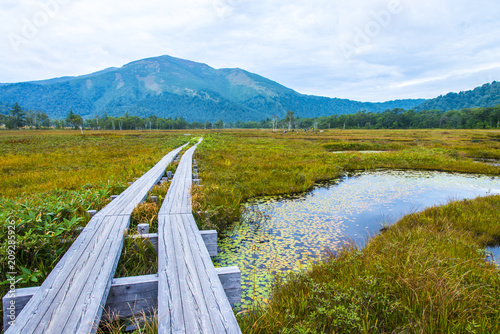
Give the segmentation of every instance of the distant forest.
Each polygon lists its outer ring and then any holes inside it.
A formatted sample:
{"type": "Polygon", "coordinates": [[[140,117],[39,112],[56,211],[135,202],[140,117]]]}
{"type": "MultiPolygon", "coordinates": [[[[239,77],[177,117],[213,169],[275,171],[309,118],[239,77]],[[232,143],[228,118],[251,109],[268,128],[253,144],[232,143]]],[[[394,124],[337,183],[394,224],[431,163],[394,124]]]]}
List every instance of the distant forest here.
{"type": "Polygon", "coordinates": [[[493,81],[491,84],[487,83],[472,90],[466,91],[462,91],[458,93],[451,92],[447,94],[427,101],[413,108],[415,111],[430,110],[441,110],[445,111],[450,110],[460,110],[466,108],[472,108],[494,106],[500,104],[500,82],[493,81]]]}
{"type": "Polygon", "coordinates": [[[413,129],[429,129],[433,128],[454,129],[491,129],[500,128],[500,104],[494,107],[472,108],[445,111],[437,110],[426,110],[418,111],[397,108],[378,113],[362,111],[352,114],[324,116],[315,118],[302,118],[296,117],[294,111],[289,111],[282,120],[276,117],[264,119],[260,121],[236,122],[225,123],[222,119],[215,122],[188,122],[183,118],[161,118],[153,115],[143,118],[126,114],[120,117],[113,117],[106,114],[85,120],[80,116],[70,111],[65,119],[52,120],[42,111],[24,111],[17,103],[6,115],[0,114],[0,127],[9,129],[26,128],[47,129],[52,128],[63,129],[68,128],[118,130],[173,129],[253,128],[263,128],[287,130],[298,129],[413,129]]]}

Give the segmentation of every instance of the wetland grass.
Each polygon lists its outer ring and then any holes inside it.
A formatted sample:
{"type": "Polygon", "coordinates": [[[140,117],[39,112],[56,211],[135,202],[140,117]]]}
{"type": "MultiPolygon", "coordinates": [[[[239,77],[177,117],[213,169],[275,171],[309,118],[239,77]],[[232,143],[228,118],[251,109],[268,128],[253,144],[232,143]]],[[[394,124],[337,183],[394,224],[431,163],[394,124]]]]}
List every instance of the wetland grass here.
{"type": "Polygon", "coordinates": [[[316,182],[331,180],[352,171],[386,168],[391,169],[410,169],[500,175],[500,168],[482,163],[474,163],[474,159],[486,156],[500,159],[500,142],[496,139],[500,131],[496,130],[457,130],[453,131],[431,130],[332,130],[319,133],[290,132],[286,134],[269,131],[258,131],[228,130],[206,134],[196,153],[198,158],[200,177],[203,181],[203,187],[193,187],[194,212],[204,213],[196,217],[200,227],[215,228],[221,233],[240,218],[240,206],[250,198],[267,195],[283,195],[303,192],[312,188],[316,182]],[[367,149],[388,151],[369,155],[351,151],[340,154],[331,154],[332,147],[367,149]]]}
{"type": "Polygon", "coordinates": [[[189,140],[179,132],[143,132],[135,131],[113,132],[89,132],[83,136],[69,131],[0,131],[0,187],[1,191],[0,204],[0,237],[2,241],[0,248],[0,257],[2,264],[2,275],[0,293],[5,296],[8,285],[6,273],[13,270],[7,270],[8,245],[7,240],[7,222],[15,221],[16,230],[16,243],[17,288],[39,286],[79,234],[78,228],[84,227],[90,219],[86,213],[89,208],[99,210],[109,202],[111,194],[118,194],[127,187],[127,182],[139,177],[170,151],[189,140]]]}
{"type": "MultiPolygon", "coordinates": [[[[460,202],[425,212],[435,212],[434,217],[429,218],[429,224],[438,224],[442,216],[454,218],[439,235],[428,226],[393,234],[398,228],[390,228],[361,251],[352,245],[346,245],[343,251],[325,261],[314,264],[311,269],[276,279],[270,301],[254,301],[252,308],[243,311],[237,316],[244,333],[435,333],[450,332],[491,333],[499,331],[500,281],[497,267],[484,261],[484,245],[499,244],[495,237],[486,242],[482,239],[483,227],[500,222],[498,206],[500,198],[495,196],[485,200],[460,202]],[[467,208],[469,202],[477,203],[476,210],[467,208]],[[475,226],[482,226],[476,234],[472,235],[475,226]],[[471,222],[465,228],[461,222],[471,222]]],[[[198,219],[199,224],[225,231],[240,217],[241,204],[255,196],[299,193],[311,188],[317,181],[330,180],[352,171],[384,168],[393,169],[410,169],[500,175],[500,168],[473,162],[482,157],[500,158],[499,131],[384,130],[376,131],[332,131],[316,134],[293,133],[279,134],[268,131],[228,131],[208,134],[198,151],[200,175],[205,186],[193,190],[196,209],[206,214],[198,219]],[[331,154],[332,147],[345,149],[372,149],[388,151],[370,155],[353,152],[331,154]]]]}
{"type": "Polygon", "coordinates": [[[67,131],[0,131],[0,190],[0,196],[7,198],[28,197],[34,193],[43,193],[55,190],[79,190],[83,188],[100,188],[99,182],[121,183],[122,185],[140,176],[155,164],[172,149],[185,143],[188,139],[177,132],[172,133],[158,132],[128,131],[118,132],[90,131],[83,135],[67,131]]]}
{"type": "MultiPolygon", "coordinates": [[[[241,204],[250,198],[262,195],[282,195],[302,192],[311,188],[316,182],[333,179],[350,171],[382,168],[438,170],[499,175],[500,167],[472,162],[478,158],[500,159],[499,130],[333,130],[320,133],[295,132],[284,134],[268,131],[225,130],[205,132],[204,139],[195,154],[203,187],[193,186],[193,211],[200,227],[226,231],[240,216],[241,204]],[[341,145],[355,151],[361,147],[390,152],[365,155],[355,152],[332,154],[333,148],[341,145]]],[[[86,224],[85,211],[90,208],[100,208],[107,203],[109,196],[125,189],[126,183],[141,175],[170,150],[188,140],[179,132],[89,132],[85,137],[67,132],[1,131],[0,136],[2,207],[2,234],[8,219],[16,220],[22,241],[26,246],[26,271],[19,287],[38,285],[70,244],[60,240],[72,239],[64,234],[86,224]],[[47,234],[35,232],[42,226],[55,227],[47,234]],[[38,247],[42,238],[48,249],[38,247]],[[49,252],[50,247],[58,251],[49,252]]],[[[406,293],[407,301],[398,299],[398,289],[391,283],[391,294],[386,294],[379,286],[398,269],[401,274],[407,267],[387,269],[388,263],[381,261],[382,271],[359,250],[347,245],[345,251],[323,263],[317,264],[310,270],[277,279],[273,296],[268,305],[255,306],[238,316],[242,328],[249,333],[310,333],[327,331],[332,314],[340,316],[333,323],[338,332],[378,332],[375,328],[390,328],[389,318],[408,316],[411,322],[400,327],[400,332],[420,332],[424,328],[437,333],[447,315],[459,314],[452,308],[438,308],[442,296],[406,293]],[[418,297],[432,302],[415,307],[409,302],[418,297]],[[319,309],[307,303],[316,293],[320,298],[319,309]],[[388,313],[379,319],[379,313],[366,312],[372,308],[388,313]],[[335,302],[335,309],[329,310],[332,295],[335,302]],[[434,310],[439,310],[437,318],[425,315],[435,314],[434,310]],[[350,274],[338,279],[341,271],[350,274]],[[318,284],[313,280],[320,277],[318,284]]],[[[498,289],[492,267],[478,260],[480,242],[465,232],[443,236],[425,235],[426,229],[421,227],[421,234],[404,241],[418,245],[436,245],[421,252],[438,249],[444,241],[468,237],[458,244],[458,251],[470,249],[468,255],[477,257],[441,266],[452,287],[469,277],[474,288],[467,290],[473,298],[462,298],[478,321],[457,323],[454,328],[487,333],[481,328],[494,328],[494,321],[484,320],[478,310],[485,308],[484,314],[496,314],[490,303],[483,286],[486,278],[491,287],[498,289]],[[469,273],[474,273],[457,280],[456,273],[469,273]],[[488,271],[488,276],[475,267],[488,271]],[[472,247],[467,242],[476,240],[472,247]]],[[[143,274],[145,266],[151,266],[152,253],[147,243],[135,241],[123,249],[131,256],[123,256],[125,272],[117,275],[143,274]]],[[[154,213],[159,207],[167,189],[156,189],[152,191],[161,201],[155,206],[148,203],[136,211],[131,230],[141,221],[154,222],[154,213]]],[[[424,281],[415,279],[410,288],[403,278],[400,284],[408,291],[426,291],[424,281]]],[[[384,243],[397,246],[402,241],[391,235],[393,227],[385,232],[380,252],[384,253],[384,243]]],[[[408,251],[406,255],[413,263],[425,260],[408,251]]],[[[103,332],[118,333],[122,330],[108,329],[103,332]]],[[[436,287],[448,283],[436,280],[436,287]]],[[[462,315],[457,318],[470,319],[469,315],[462,315]]],[[[144,327],[155,327],[154,321],[144,327]]],[[[437,264],[448,263],[438,259],[437,264]]]]}
{"type": "Polygon", "coordinates": [[[239,321],[244,333],[498,333],[500,329],[500,277],[497,266],[485,260],[484,246],[498,243],[500,232],[500,195],[454,202],[407,216],[370,241],[363,251],[352,245],[345,245],[342,250],[321,262],[315,263],[310,270],[276,278],[269,303],[265,305],[256,304],[254,308],[239,315],[239,321]]]}

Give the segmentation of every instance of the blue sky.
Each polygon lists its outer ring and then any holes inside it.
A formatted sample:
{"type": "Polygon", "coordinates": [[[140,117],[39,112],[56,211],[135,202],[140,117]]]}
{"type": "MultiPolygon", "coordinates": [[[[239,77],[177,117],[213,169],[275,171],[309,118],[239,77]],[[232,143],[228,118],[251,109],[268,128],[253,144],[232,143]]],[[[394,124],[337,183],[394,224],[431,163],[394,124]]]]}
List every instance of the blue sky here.
{"type": "Polygon", "coordinates": [[[86,74],[109,67],[119,67],[131,61],[165,54],[205,63],[215,68],[238,67],[264,76],[302,93],[366,101],[382,101],[404,98],[430,98],[452,91],[468,90],[487,82],[500,79],[500,4],[497,0],[359,0],[343,1],[321,0],[144,0],[2,0],[0,7],[0,82],[16,82],[86,74]]]}

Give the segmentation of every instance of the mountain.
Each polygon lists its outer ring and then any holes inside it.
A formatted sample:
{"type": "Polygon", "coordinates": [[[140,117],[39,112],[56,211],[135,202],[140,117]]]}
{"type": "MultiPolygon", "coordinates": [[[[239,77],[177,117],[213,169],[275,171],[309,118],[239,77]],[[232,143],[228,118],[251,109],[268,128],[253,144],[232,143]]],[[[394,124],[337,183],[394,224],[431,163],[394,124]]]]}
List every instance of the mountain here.
{"type": "Polygon", "coordinates": [[[398,107],[406,109],[413,108],[426,100],[399,100],[380,103],[360,102],[344,99],[322,97],[302,94],[263,77],[238,68],[226,69],[216,69],[204,64],[167,56],[163,56],[131,62],[120,68],[110,68],[94,73],[82,76],[57,78],[48,80],[7,84],[0,84],[0,106],[13,105],[16,101],[26,110],[41,110],[47,113],[51,119],[65,118],[70,109],[85,118],[101,115],[105,112],[110,116],[120,116],[126,113],[142,117],[146,117],[153,114],[159,117],[183,117],[188,121],[238,121],[260,120],[277,115],[282,118],[288,110],[293,110],[298,117],[314,117],[326,115],[355,113],[360,110],[377,112],[398,107]]]}
{"type": "Polygon", "coordinates": [[[436,98],[428,100],[425,102],[415,107],[414,110],[418,111],[425,110],[440,110],[444,111],[455,110],[460,110],[466,108],[472,108],[496,106],[496,105],[500,104],[500,83],[495,81],[490,84],[488,83],[469,91],[464,91],[457,93],[451,92],[443,96],[442,95],[436,98]]]}

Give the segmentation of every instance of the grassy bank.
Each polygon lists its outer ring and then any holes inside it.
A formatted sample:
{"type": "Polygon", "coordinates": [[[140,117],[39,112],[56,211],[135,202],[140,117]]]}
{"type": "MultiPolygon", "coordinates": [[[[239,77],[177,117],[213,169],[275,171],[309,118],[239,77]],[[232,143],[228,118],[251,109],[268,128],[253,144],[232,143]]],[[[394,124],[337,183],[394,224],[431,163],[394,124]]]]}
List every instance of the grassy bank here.
{"type": "Polygon", "coordinates": [[[500,144],[498,140],[499,130],[459,130],[453,131],[421,130],[332,130],[321,133],[289,132],[285,134],[271,131],[227,131],[207,134],[196,153],[203,187],[193,189],[194,213],[201,213],[196,219],[203,228],[215,228],[222,232],[234,222],[239,220],[241,204],[250,198],[263,195],[277,195],[303,192],[309,189],[318,181],[331,180],[350,171],[382,168],[399,169],[414,169],[499,175],[500,168],[473,161],[480,158],[500,158],[500,144]],[[371,154],[360,153],[355,150],[374,150],[383,152],[371,154]]]}
{"type": "Polygon", "coordinates": [[[375,238],[362,251],[353,246],[346,246],[342,251],[315,265],[308,271],[277,278],[269,304],[239,315],[239,319],[244,333],[496,333],[500,331],[500,275],[496,266],[485,261],[484,245],[496,245],[500,239],[500,195],[472,200],[460,201],[407,216],[375,238]]]}
{"type": "MultiPolygon", "coordinates": [[[[374,240],[365,251],[350,248],[311,270],[277,280],[271,303],[261,309],[256,305],[255,312],[245,311],[238,318],[246,333],[364,333],[405,333],[477,332],[490,333],[498,329],[497,315],[498,304],[494,301],[498,296],[498,270],[484,263],[483,244],[499,241],[493,237],[488,242],[468,232],[463,232],[463,226],[458,225],[439,235],[427,227],[421,227],[408,235],[395,229],[374,240]]],[[[352,130],[317,133],[273,133],[269,131],[230,131],[208,134],[197,152],[203,188],[194,189],[195,212],[201,212],[198,221],[202,226],[224,231],[235,221],[239,220],[241,204],[250,198],[262,195],[274,195],[299,193],[311,188],[315,182],[332,179],[351,171],[383,168],[394,169],[411,169],[500,175],[500,168],[475,161],[484,158],[500,159],[499,131],[449,131],[427,130],[403,131],[356,131],[352,130]],[[358,150],[382,151],[371,154],[359,153],[358,150]]],[[[434,218],[438,223],[440,215],[459,215],[466,222],[481,219],[478,226],[498,223],[498,197],[493,197],[488,203],[478,200],[479,205],[470,211],[465,201],[457,203],[453,214],[438,210],[434,218]]]]}

